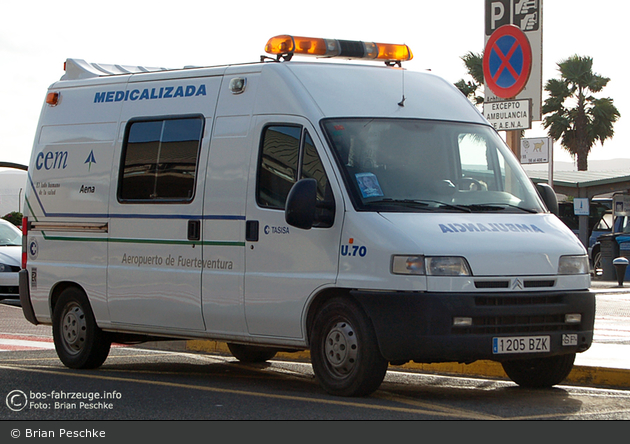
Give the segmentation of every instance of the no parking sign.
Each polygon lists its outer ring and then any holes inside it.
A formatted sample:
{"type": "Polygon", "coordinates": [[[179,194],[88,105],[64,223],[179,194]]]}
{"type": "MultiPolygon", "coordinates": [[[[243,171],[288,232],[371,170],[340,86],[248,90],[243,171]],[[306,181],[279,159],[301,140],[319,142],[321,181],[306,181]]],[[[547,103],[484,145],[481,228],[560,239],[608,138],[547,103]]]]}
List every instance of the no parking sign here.
{"type": "Polygon", "coordinates": [[[527,37],[521,29],[513,25],[504,25],[493,32],[486,44],[483,60],[484,79],[487,85],[496,96],[505,99],[516,97],[523,89],[528,81],[532,66],[532,51],[527,37]]]}

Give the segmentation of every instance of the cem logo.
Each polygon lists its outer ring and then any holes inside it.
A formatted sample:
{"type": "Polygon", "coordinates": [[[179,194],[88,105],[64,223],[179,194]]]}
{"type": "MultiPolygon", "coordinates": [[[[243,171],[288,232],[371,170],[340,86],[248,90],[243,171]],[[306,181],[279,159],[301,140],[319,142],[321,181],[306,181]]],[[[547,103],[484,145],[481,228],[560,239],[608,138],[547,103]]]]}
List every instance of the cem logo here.
{"type": "MultiPolygon", "coordinates": [[[[66,169],[68,165],[68,151],[57,151],[55,152],[49,151],[47,152],[41,152],[36,156],[35,166],[37,170],[55,170],[66,169]]],[[[88,170],[91,170],[92,165],[97,163],[93,151],[91,151],[84,163],[88,165],[88,170]]]]}
{"type": "Polygon", "coordinates": [[[341,246],[341,256],[357,257],[357,256],[361,257],[365,257],[367,254],[367,246],[354,245],[354,239],[350,238],[347,244],[341,246]]]}
{"type": "Polygon", "coordinates": [[[68,151],[60,151],[54,152],[51,151],[47,152],[41,152],[36,156],[35,166],[37,170],[49,170],[64,169],[67,167],[68,155],[68,151]]]}

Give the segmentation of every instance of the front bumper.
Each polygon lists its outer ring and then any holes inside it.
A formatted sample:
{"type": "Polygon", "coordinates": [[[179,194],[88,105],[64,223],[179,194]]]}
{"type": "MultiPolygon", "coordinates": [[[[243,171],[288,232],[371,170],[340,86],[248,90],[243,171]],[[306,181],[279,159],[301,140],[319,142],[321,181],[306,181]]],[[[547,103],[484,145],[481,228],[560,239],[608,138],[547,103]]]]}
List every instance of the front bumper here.
{"type": "Polygon", "coordinates": [[[588,349],[592,343],[595,314],[595,295],[588,290],[584,291],[463,293],[385,292],[355,291],[351,293],[361,304],[373,323],[382,355],[390,361],[441,362],[471,362],[482,359],[499,361],[582,352],[588,349]],[[493,353],[493,337],[528,337],[532,336],[550,336],[550,351],[542,353],[500,354],[493,353]],[[454,317],[472,317],[472,325],[467,327],[453,326],[454,317]],[[581,313],[581,321],[578,325],[565,322],[565,314],[581,313]],[[567,335],[577,336],[577,344],[563,345],[563,338],[567,335]]]}

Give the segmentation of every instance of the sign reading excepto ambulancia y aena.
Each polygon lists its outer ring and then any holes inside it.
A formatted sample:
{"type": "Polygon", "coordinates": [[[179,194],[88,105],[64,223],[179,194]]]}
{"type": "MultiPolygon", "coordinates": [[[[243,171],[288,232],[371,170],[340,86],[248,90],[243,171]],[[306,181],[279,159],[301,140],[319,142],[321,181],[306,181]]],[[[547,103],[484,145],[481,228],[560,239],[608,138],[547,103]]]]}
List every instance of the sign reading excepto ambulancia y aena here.
{"type": "Polygon", "coordinates": [[[525,99],[523,100],[512,100],[489,102],[483,103],[483,113],[485,118],[494,126],[497,131],[505,131],[531,129],[531,99],[525,99]]]}

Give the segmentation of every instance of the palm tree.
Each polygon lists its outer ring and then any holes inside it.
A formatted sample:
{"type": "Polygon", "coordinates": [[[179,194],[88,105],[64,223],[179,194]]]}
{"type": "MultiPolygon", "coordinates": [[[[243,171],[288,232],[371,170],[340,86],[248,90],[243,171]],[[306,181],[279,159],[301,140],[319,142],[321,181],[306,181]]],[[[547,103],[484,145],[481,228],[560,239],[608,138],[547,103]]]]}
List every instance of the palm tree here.
{"type": "Polygon", "coordinates": [[[548,135],[556,140],[561,140],[561,145],[574,156],[577,156],[578,171],[586,171],[588,167],[587,158],[593,145],[598,141],[603,144],[606,139],[614,137],[613,124],[619,119],[620,115],[611,98],[594,98],[591,93],[598,93],[606,86],[610,79],[599,75],[592,72],[593,58],[574,55],[558,63],[561,78],[548,80],[544,89],[551,95],[545,101],[542,108],[544,128],[548,130],[548,135]]]}
{"type": "Polygon", "coordinates": [[[472,77],[472,81],[467,81],[462,79],[455,83],[455,85],[465,96],[469,98],[477,105],[483,104],[484,100],[483,95],[477,95],[477,89],[484,85],[483,66],[483,54],[469,52],[461,58],[466,67],[468,75],[472,77]]]}

